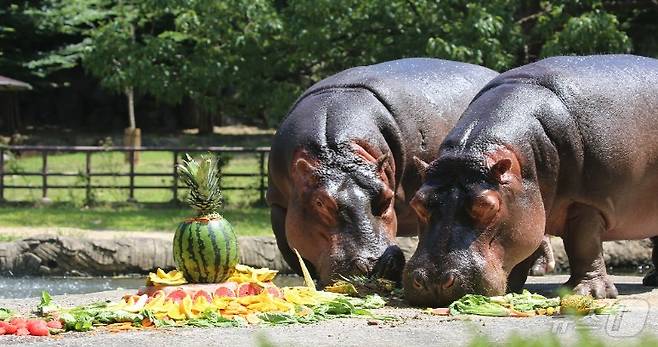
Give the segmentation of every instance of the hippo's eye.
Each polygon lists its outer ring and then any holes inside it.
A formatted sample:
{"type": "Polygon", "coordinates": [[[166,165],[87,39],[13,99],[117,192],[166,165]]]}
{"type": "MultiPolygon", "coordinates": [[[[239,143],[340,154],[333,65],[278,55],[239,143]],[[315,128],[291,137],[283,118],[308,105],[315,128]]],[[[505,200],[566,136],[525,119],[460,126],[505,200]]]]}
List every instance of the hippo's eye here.
{"type": "Polygon", "coordinates": [[[374,216],[382,216],[389,209],[394,197],[394,193],[390,189],[383,192],[373,203],[372,208],[372,212],[374,216]]]}

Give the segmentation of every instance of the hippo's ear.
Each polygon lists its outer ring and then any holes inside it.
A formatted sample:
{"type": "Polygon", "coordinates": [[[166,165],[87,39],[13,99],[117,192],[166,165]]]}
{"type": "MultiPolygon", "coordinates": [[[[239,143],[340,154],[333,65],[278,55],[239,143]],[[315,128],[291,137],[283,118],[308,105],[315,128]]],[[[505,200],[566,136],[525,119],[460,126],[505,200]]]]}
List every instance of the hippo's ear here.
{"type": "Polygon", "coordinates": [[[493,178],[500,183],[506,183],[508,180],[508,174],[512,167],[512,160],[508,158],[503,158],[499,160],[490,168],[493,178]]]}
{"type": "Polygon", "coordinates": [[[422,181],[425,181],[427,169],[429,166],[429,164],[416,156],[413,157],[414,162],[422,181]]]}
{"type": "Polygon", "coordinates": [[[292,171],[293,181],[296,186],[299,187],[309,188],[313,186],[317,183],[317,178],[315,174],[316,167],[312,163],[307,160],[303,158],[298,158],[294,163],[292,167],[292,171]]]}

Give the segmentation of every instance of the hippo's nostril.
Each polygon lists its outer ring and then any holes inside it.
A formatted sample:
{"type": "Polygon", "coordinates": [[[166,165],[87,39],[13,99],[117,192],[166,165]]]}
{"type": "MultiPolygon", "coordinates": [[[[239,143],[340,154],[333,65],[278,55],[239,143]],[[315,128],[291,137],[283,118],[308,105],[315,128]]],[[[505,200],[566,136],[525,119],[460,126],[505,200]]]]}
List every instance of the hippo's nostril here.
{"type": "Polygon", "coordinates": [[[414,271],[412,275],[413,285],[415,289],[420,290],[426,289],[426,279],[424,275],[424,274],[419,271],[414,271]]]}
{"type": "Polygon", "coordinates": [[[443,277],[441,283],[441,288],[445,290],[451,287],[455,284],[456,278],[455,274],[452,272],[447,272],[443,277]]]}

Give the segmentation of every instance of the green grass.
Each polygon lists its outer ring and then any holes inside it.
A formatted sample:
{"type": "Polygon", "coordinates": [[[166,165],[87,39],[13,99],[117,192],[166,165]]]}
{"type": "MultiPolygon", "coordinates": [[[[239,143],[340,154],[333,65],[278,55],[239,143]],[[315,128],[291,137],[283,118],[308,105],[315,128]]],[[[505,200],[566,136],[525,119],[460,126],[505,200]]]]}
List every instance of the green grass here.
{"type": "MultiPolygon", "coordinates": [[[[83,175],[85,166],[85,155],[81,153],[69,154],[48,155],[48,172],[77,173],[81,176],[71,177],[48,177],[49,184],[60,185],[75,185],[84,186],[86,181],[83,175]]],[[[4,167],[8,174],[5,178],[5,185],[26,185],[40,188],[42,183],[42,178],[38,176],[21,176],[11,175],[12,172],[40,172],[42,167],[42,157],[26,155],[8,161],[4,167]]],[[[260,182],[260,177],[224,177],[222,186],[243,187],[252,188],[248,190],[224,190],[225,197],[228,204],[232,206],[252,205],[259,200],[260,193],[257,189],[260,182]]],[[[147,152],[142,154],[136,169],[136,173],[173,173],[173,154],[168,152],[147,152]]],[[[113,152],[105,152],[92,154],[92,173],[129,173],[129,165],[125,162],[123,153],[113,152]]],[[[259,173],[259,154],[230,154],[228,163],[224,168],[223,173],[259,173]]],[[[82,205],[85,200],[85,189],[54,189],[50,188],[47,197],[56,202],[67,202],[82,205]]],[[[138,202],[167,202],[173,199],[172,189],[137,189],[134,196],[138,202]]],[[[128,198],[129,194],[127,189],[92,189],[92,201],[101,202],[125,202],[128,198]]],[[[9,201],[38,201],[41,197],[41,189],[18,189],[6,188],[4,196],[9,201]]],[[[173,177],[135,177],[135,184],[151,186],[160,185],[171,186],[173,177]]],[[[128,186],[129,177],[92,177],[91,185],[113,185],[128,186]]],[[[185,189],[179,189],[178,198],[183,200],[186,193],[185,189]]]]}
{"type": "MultiPolygon", "coordinates": [[[[92,208],[60,207],[62,206],[52,207],[24,208],[18,207],[0,207],[0,225],[4,227],[66,227],[95,230],[150,231],[174,232],[178,223],[194,214],[189,208],[142,208],[129,206],[117,208],[104,207],[92,208]]],[[[242,208],[227,209],[222,213],[225,218],[231,222],[238,236],[272,235],[269,217],[269,209],[263,208],[246,207],[242,208]]]]}

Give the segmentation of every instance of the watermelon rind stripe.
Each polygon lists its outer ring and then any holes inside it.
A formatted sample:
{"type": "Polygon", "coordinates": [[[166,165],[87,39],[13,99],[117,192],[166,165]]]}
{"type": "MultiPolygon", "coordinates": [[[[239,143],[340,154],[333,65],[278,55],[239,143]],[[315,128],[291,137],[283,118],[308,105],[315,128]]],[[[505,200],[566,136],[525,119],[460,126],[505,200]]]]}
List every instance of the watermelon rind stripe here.
{"type": "Polygon", "coordinates": [[[204,246],[203,239],[201,233],[202,229],[206,229],[207,232],[210,232],[210,226],[207,224],[197,223],[197,227],[195,231],[196,241],[198,253],[199,256],[197,260],[200,269],[199,274],[200,272],[200,282],[208,282],[208,268],[205,260],[204,251],[204,246]]]}
{"type": "Polygon", "coordinates": [[[189,274],[194,283],[199,281],[199,271],[196,261],[196,257],[194,251],[194,234],[191,230],[193,224],[190,224],[189,228],[186,230],[187,238],[186,237],[187,243],[187,256],[184,261],[191,266],[191,271],[189,274]]]}
{"type": "MultiPolygon", "coordinates": [[[[214,256],[214,260],[213,264],[215,268],[216,268],[218,264],[221,264],[220,259],[221,255],[218,248],[217,240],[217,236],[215,232],[210,232],[210,239],[214,256]]],[[[218,282],[222,280],[221,276],[223,276],[223,272],[216,270],[215,275],[213,279],[214,282],[218,282]]]]}
{"type": "Polygon", "coordinates": [[[222,235],[224,239],[225,243],[225,247],[226,253],[224,257],[224,264],[223,269],[228,269],[230,264],[229,264],[231,249],[231,239],[227,234],[227,230],[230,228],[225,225],[221,228],[222,235]]]}
{"type": "Polygon", "coordinates": [[[215,279],[217,277],[217,273],[220,269],[214,261],[215,250],[212,244],[211,239],[211,235],[215,235],[217,227],[213,222],[207,224],[207,232],[202,235],[203,239],[204,249],[204,257],[206,264],[206,275],[208,283],[216,282],[215,279]]]}
{"type": "Polygon", "coordinates": [[[182,271],[184,275],[188,276],[189,271],[186,264],[183,254],[183,238],[185,230],[188,225],[187,223],[181,223],[178,228],[177,233],[177,237],[176,244],[173,246],[178,246],[177,254],[178,254],[176,263],[183,268],[179,269],[182,271]]]}
{"type": "Polygon", "coordinates": [[[216,267],[220,268],[221,272],[218,277],[218,281],[222,281],[226,279],[226,268],[223,264],[225,263],[225,259],[228,255],[229,250],[223,247],[219,247],[219,245],[225,245],[227,240],[226,235],[224,232],[224,226],[220,221],[218,223],[217,221],[218,227],[216,235],[217,239],[218,251],[220,255],[218,262],[216,263],[216,267]]]}

